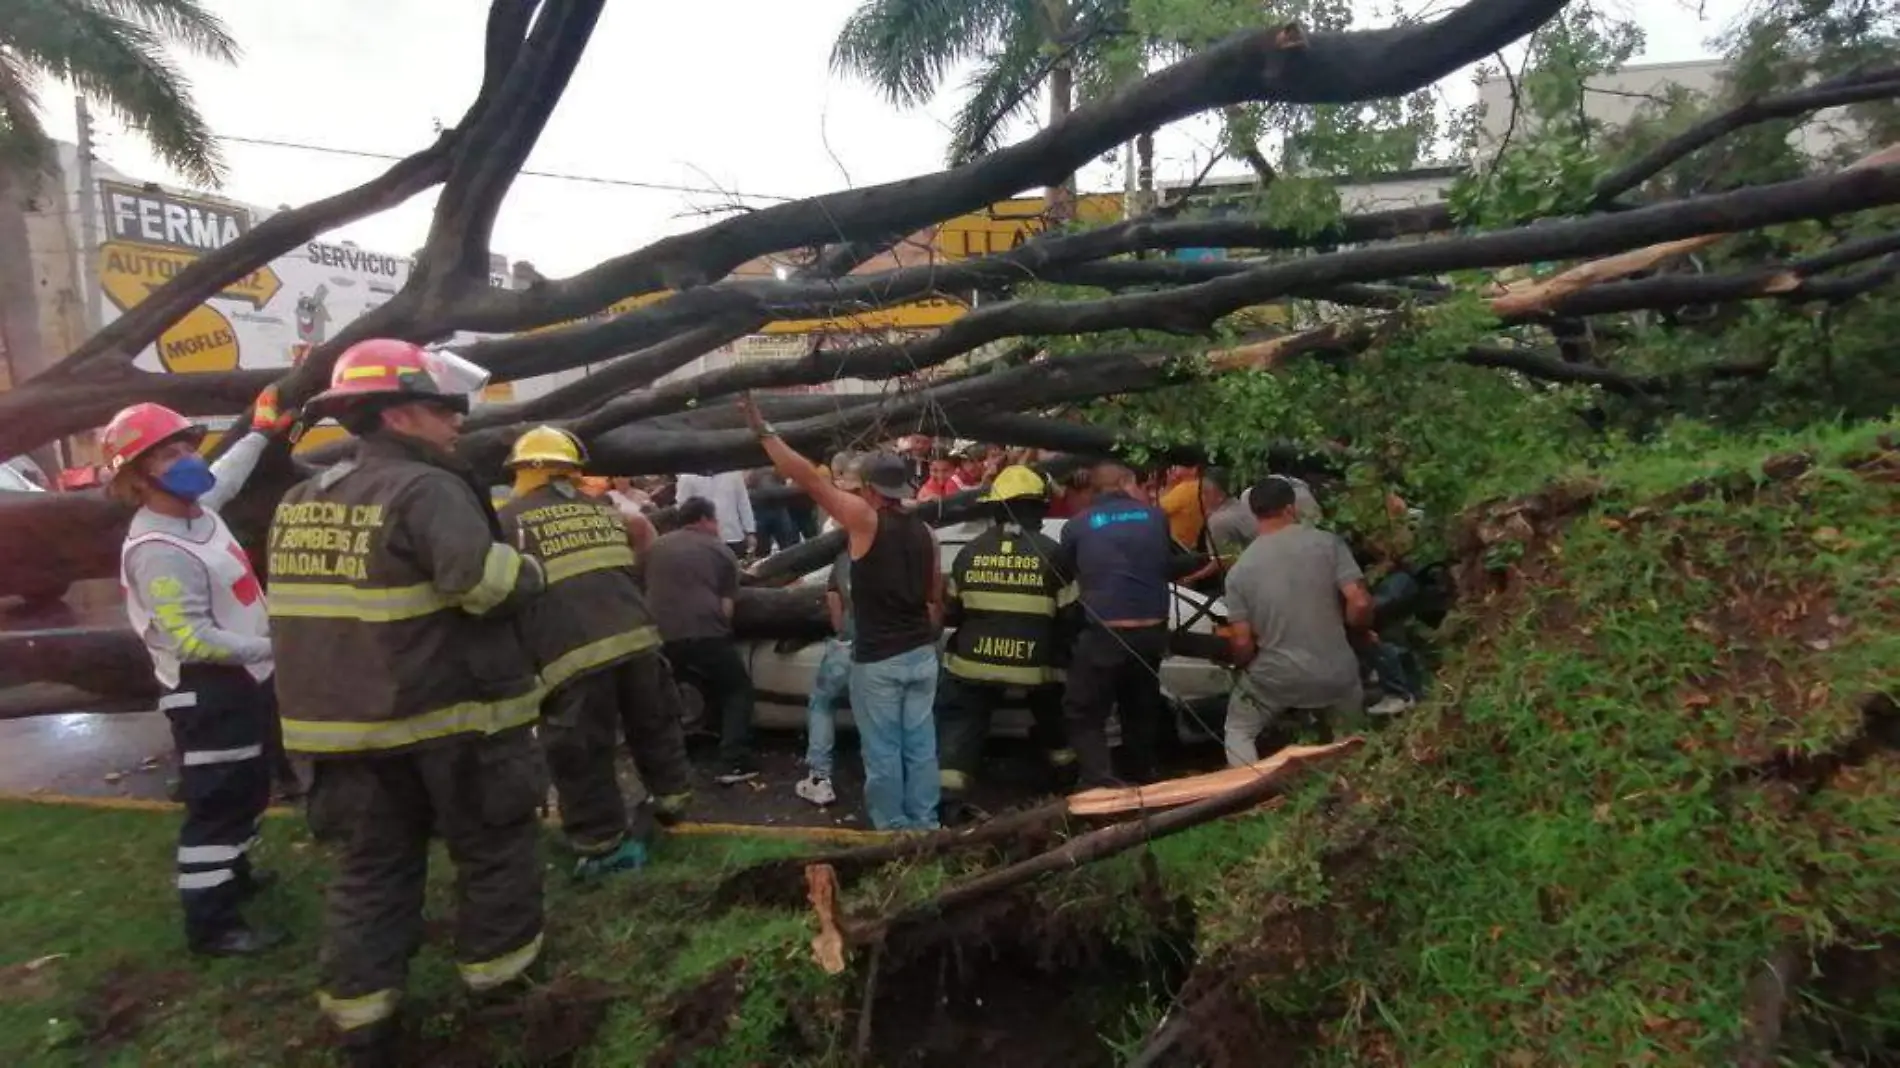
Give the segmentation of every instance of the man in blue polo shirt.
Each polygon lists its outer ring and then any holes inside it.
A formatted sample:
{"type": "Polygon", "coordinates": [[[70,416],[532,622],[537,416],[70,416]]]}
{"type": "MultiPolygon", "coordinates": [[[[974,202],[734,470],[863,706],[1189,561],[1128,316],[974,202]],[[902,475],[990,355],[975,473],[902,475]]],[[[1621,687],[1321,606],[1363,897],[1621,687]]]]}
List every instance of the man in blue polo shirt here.
{"type": "Polygon", "coordinates": [[[1108,715],[1119,706],[1123,757],[1130,781],[1152,781],[1156,748],[1165,711],[1158,671],[1169,644],[1172,579],[1193,569],[1199,558],[1181,552],[1173,543],[1166,515],[1149,501],[1133,471],[1119,464],[1103,463],[1092,472],[1095,495],[1089,507],[1066,522],[1060,544],[1060,569],[1077,580],[1085,621],[1075,645],[1067,675],[1064,709],[1084,788],[1116,783],[1105,729],[1108,715]]]}

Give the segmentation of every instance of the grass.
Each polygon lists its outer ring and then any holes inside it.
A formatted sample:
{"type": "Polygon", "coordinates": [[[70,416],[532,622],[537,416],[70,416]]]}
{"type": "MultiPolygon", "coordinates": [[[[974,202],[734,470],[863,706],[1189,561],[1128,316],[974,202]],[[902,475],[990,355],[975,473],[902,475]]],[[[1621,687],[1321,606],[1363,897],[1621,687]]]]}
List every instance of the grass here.
{"type": "MultiPolygon", "coordinates": [[[[255,918],[293,930],[298,941],[266,960],[201,962],[185,955],[169,867],[176,817],[165,812],[113,811],[8,802],[0,810],[0,946],[0,1063],[11,1065],[329,1064],[329,1037],[313,1006],[325,863],[297,819],[267,819],[262,858],[285,876],[282,884],[253,907],[255,918]]],[[[577,889],[552,865],[548,877],[549,944],[545,990],[606,988],[613,995],[605,1023],[579,1064],[641,1064],[664,1040],[665,1007],[732,960],[744,961],[757,991],[741,1000],[716,1063],[745,1064],[765,1055],[784,1012],[776,1000],[801,987],[800,970],[813,971],[795,952],[808,936],[802,916],[742,909],[711,917],[704,899],[723,872],[804,848],[782,839],[709,836],[666,838],[651,869],[638,877],[595,889],[577,889]]],[[[407,1007],[443,1059],[454,1062],[456,1036],[467,1024],[449,950],[434,935],[433,921],[449,916],[449,865],[439,852],[434,861],[428,913],[433,935],[412,969],[407,1007]]],[[[510,1064],[512,1044],[526,1035],[482,1035],[495,1045],[479,1063],[510,1064]]]]}
{"type": "MultiPolygon", "coordinates": [[[[1040,985],[1083,1001],[1104,1061],[1135,1053],[1176,991],[1149,987],[1186,953],[1266,1029],[1270,1064],[1487,1065],[1731,1064],[1756,1007],[1750,985],[1778,949],[1798,946],[1803,964],[1780,1053],[1787,1065],[1870,1063],[1900,1047],[1900,986],[1891,970],[1900,951],[1900,761],[1890,750],[1814,783],[1772,771],[1790,753],[1822,753],[1855,734],[1857,694],[1900,691],[1900,459],[1875,428],[1626,458],[1593,470],[1588,502],[1473,552],[1477,588],[1450,625],[1437,697],[1342,766],[1272,809],[1203,827],[1037,887],[1033,924],[1108,935],[1115,957],[1073,973],[999,975],[1024,1000],[1040,985]],[[1158,928],[1156,897],[1192,903],[1191,946],[1158,928]],[[1767,459],[1798,447],[1815,460],[1803,472],[1767,459]]],[[[170,816],[0,805],[0,946],[0,1064],[325,1064],[327,1038],[310,1002],[323,863],[293,820],[269,821],[268,858],[289,876],[268,914],[299,932],[300,944],[272,962],[198,964],[183,958],[169,889],[170,816]],[[35,971],[16,965],[58,953],[35,971]]],[[[707,895],[723,871],[798,847],[775,840],[670,838],[650,872],[615,887],[580,893],[551,872],[548,991],[612,993],[578,1065],[832,1063],[845,1061],[862,974],[829,979],[809,963],[807,917],[791,910],[710,910],[707,895]]],[[[410,996],[441,1063],[530,1063],[547,1019],[511,1030],[466,1015],[443,947],[431,944],[417,961],[410,996]]],[[[890,912],[970,873],[970,860],[895,866],[847,889],[847,912],[890,912]]],[[[894,1020],[929,1021],[944,997],[887,980],[894,1020]]],[[[430,914],[447,914],[440,885],[430,914]]]]}
{"type": "MultiPolygon", "coordinates": [[[[1850,464],[1874,451],[1876,432],[1858,430],[1808,443],[1818,465],[1792,480],[1769,477],[1758,450],[1601,470],[1595,508],[1486,559],[1507,581],[1466,612],[1436,700],[1377,741],[1363,766],[1287,811],[1271,843],[1244,822],[1204,830],[1159,849],[1196,876],[1206,952],[1264,953],[1286,908],[1341,900],[1339,939],[1298,973],[1259,976],[1272,1013],[1333,1020],[1310,1037],[1316,1063],[1471,1064],[1701,1064],[1730,1062],[1743,1033],[1749,980],[1779,945],[1794,942],[1817,954],[1842,945],[1900,944],[1900,763],[1889,751],[1809,796],[1789,783],[1736,778],[1735,770],[1787,752],[1822,752],[1858,729],[1857,694],[1900,691],[1900,464],[1857,471],[1850,464]],[[1364,827],[1374,827],[1372,861],[1328,875],[1326,853],[1364,827]],[[1721,491],[1682,494],[1689,482],[1712,479],[1721,491]]],[[[1790,1063],[1819,1063],[1830,1050],[1851,1055],[1900,1038],[1900,997],[1890,988],[1846,1006],[1817,978],[1783,1049],[1790,1063]]]]}

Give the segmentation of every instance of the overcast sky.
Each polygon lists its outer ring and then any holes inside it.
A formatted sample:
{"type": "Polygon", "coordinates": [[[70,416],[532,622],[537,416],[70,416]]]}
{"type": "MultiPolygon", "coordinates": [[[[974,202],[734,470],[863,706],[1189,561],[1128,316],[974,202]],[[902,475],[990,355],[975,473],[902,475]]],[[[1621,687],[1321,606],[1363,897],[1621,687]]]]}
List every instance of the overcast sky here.
{"type": "MultiPolygon", "coordinates": [[[[527,165],[533,170],[795,197],[906,177],[940,167],[953,95],[922,111],[898,111],[860,84],[832,76],[827,64],[832,38],[858,0],[696,0],[691,5],[621,2],[608,5],[580,68],[527,165]]],[[[477,0],[326,0],[322,3],[209,0],[245,51],[236,66],[182,60],[212,127],[226,137],[279,140],[375,153],[409,154],[459,117],[479,84],[484,4],[477,0]]],[[[706,220],[696,211],[728,202],[722,196],[524,176],[516,183],[498,222],[494,249],[559,276],[706,220]]],[[[389,165],[384,161],[227,141],[227,196],[262,205],[300,204],[363,182],[389,165]]],[[[1740,0],[1709,0],[1701,12],[1676,0],[1611,0],[1633,10],[1649,38],[1643,61],[1674,61],[1706,55],[1710,38],[1740,9],[1740,0]]],[[[379,251],[406,254],[421,245],[433,197],[426,196],[337,233],[379,251]]],[[[130,176],[176,183],[135,138],[102,120],[98,156],[130,176]]],[[[1158,179],[1188,179],[1207,157],[1192,133],[1175,132],[1159,142],[1158,179]]],[[[55,134],[72,138],[71,94],[52,88],[43,96],[55,134]]],[[[1448,79],[1447,97],[1468,100],[1469,72],[1448,79]]],[[[1085,171],[1085,186],[1120,183],[1111,169],[1085,171]]]]}

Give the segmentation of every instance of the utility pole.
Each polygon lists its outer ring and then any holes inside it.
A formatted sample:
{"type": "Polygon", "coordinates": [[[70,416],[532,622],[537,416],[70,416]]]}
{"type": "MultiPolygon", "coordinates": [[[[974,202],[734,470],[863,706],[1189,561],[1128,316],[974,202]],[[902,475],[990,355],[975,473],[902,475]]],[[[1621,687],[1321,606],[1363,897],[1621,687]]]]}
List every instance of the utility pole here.
{"type": "Polygon", "coordinates": [[[90,114],[84,95],[76,95],[77,161],[76,173],[78,190],[77,204],[80,236],[78,280],[84,294],[85,324],[88,335],[102,329],[102,291],[98,275],[100,246],[99,227],[99,203],[93,165],[93,134],[90,114]]]}

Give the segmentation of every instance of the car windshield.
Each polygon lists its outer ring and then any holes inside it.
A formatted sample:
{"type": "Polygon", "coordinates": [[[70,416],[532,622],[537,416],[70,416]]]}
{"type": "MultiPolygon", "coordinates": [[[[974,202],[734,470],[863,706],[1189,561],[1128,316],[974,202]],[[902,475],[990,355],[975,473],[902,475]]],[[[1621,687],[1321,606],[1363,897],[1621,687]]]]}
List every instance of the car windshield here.
{"type": "Polygon", "coordinates": [[[33,483],[9,464],[0,464],[0,491],[19,492],[44,492],[41,488],[33,483]]]}

